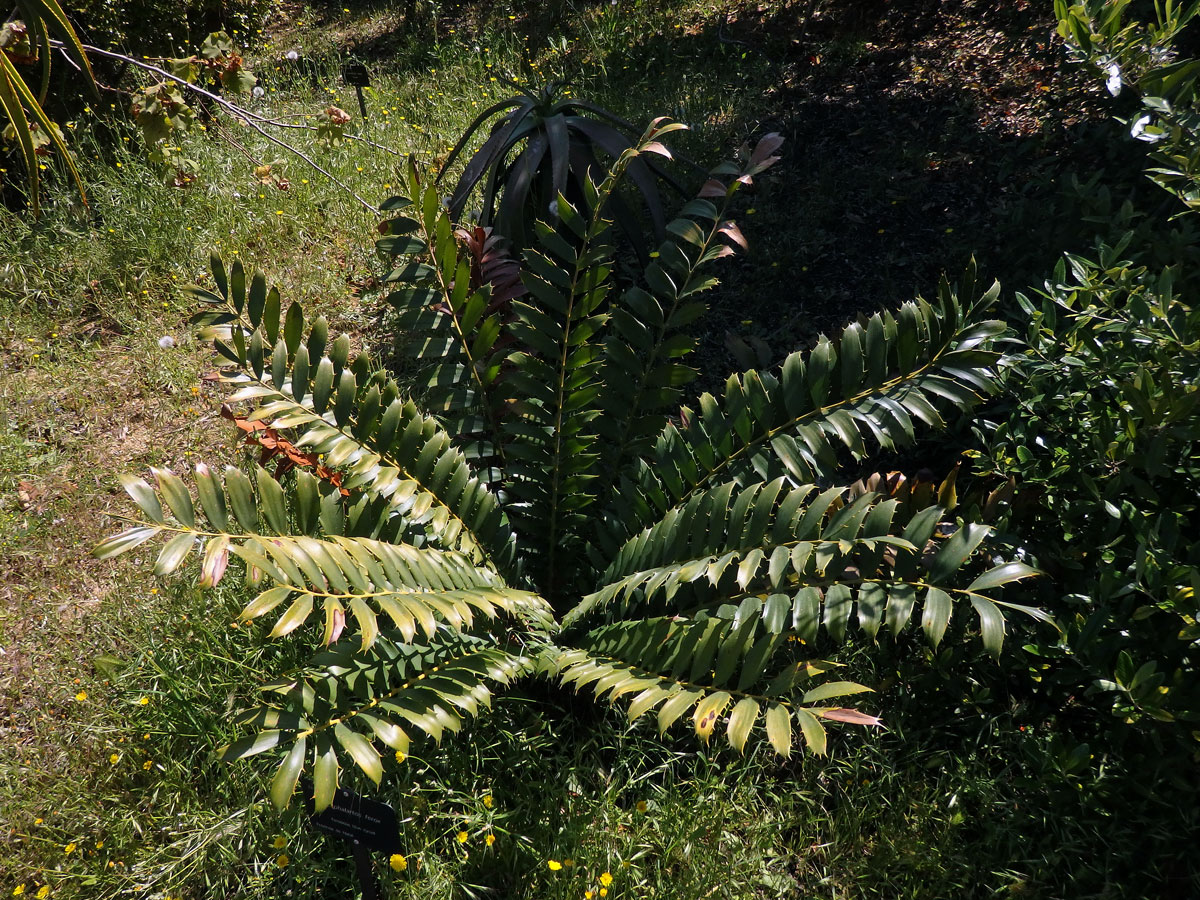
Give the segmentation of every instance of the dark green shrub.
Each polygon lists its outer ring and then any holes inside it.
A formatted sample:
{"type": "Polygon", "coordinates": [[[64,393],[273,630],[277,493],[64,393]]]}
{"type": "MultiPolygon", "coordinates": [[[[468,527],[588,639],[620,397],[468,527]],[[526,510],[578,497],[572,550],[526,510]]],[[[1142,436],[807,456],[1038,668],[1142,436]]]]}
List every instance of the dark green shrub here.
{"type": "Polygon", "coordinates": [[[1004,378],[1012,402],[1006,418],[980,430],[985,472],[1017,477],[1022,484],[1010,527],[1024,536],[1038,566],[1051,576],[1044,602],[1054,609],[1066,631],[1061,645],[1035,647],[1039,660],[1060,663],[1048,678],[1067,691],[1100,698],[1123,718],[1192,719],[1200,710],[1196,668],[1200,655],[1196,593],[1200,586],[1200,379],[1200,314],[1180,297],[1173,268],[1155,271],[1126,259],[1128,238],[1116,247],[1101,244],[1093,260],[1072,254],[1062,261],[1040,297],[1017,296],[1028,319],[1027,352],[1004,378]]]}
{"type": "MultiPolygon", "coordinates": [[[[1053,709],[1085,706],[1113,713],[1125,722],[1194,721],[1200,714],[1198,602],[1200,587],[1200,383],[1200,313],[1190,304],[1197,288],[1195,229],[1189,218],[1166,221],[1177,209],[1147,213],[1092,191],[1101,202],[1091,217],[1102,237],[1092,255],[1068,254],[1036,296],[1017,295],[1029,347],[1005,375],[1007,405],[980,421],[978,450],[982,472],[1020,481],[1008,524],[1050,579],[1042,585],[1042,603],[1054,611],[1065,631],[1061,642],[1029,644],[1038,691],[1053,709]]],[[[1112,95],[1136,90],[1143,110],[1128,121],[1132,136],[1152,145],[1150,176],[1192,211],[1200,206],[1200,137],[1196,87],[1200,62],[1176,57],[1175,42],[1200,12],[1200,3],[1158,5],[1153,22],[1130,19],[1131,6],[1123,0],[1091,0],[1071,5],[1059,0],[1060,30],[1078,57],[1098,67],[1112,95]]]]}

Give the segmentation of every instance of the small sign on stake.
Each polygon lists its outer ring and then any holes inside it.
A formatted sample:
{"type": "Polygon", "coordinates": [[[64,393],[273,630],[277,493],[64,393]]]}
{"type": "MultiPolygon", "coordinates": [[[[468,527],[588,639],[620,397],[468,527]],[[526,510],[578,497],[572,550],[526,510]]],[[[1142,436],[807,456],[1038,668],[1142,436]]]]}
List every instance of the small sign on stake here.
{"type": "MultiPolygon", "coordinates": [[[[349,790],[339,788],[335,792],[332,804],[320,813],[313,812],[313,802],[309,800],[310,821],[317,830],[339,837],[351,843],[362,893],[363,900],[379,900],[379,890],[371,865],[370,850],[392,855],[401,851],[397,816],[395,810],[385,803],[369,799],[349,790]]],[[[313,794],[311,781],[305,778],[301,787],[310,798],[313,794]]]]}
{"type": "Polygon", "coordinates": [[[351,62],[344,65],[342,71],[342,76],[344,83],[355,88],[362,118],[366,121],[367,117],[363,88],[370,86],[369,74],[364,64],[357,62],[351,62]]]}

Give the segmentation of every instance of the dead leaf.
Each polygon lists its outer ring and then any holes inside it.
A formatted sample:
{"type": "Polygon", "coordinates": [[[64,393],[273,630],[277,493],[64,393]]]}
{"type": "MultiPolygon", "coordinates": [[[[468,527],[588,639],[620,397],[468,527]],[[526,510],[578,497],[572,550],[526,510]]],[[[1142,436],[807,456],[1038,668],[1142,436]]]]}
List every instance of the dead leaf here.
{"type": "Polygon", "coordinates": [[[846,708],[834,708],[823,710],[814,709],[810,711],[822,718],[852,724],[876,726],[881,724],[879,717],[868,715],[857,710],[846,708]]]}
{"type": "Polygon", "coordinates": [[[256,444],[261,448],[259,464],[265,467],[273,459],[278,459],[273,477],[279,480],[294,467],[312,468],[318,477],[338,488],[342,496],[349,496],[349,491],[342,487],[343,475],[321,464],[317,455],[302,451],[272,428],[261,421],[253,421],[237,416],[228,404],[222,404],[220,415],[231,421],[244,433],[246,442],[256,444]]]}
{"type": "Polygon", "coordinates": [[[27,481],[19,481],[17,495],[19,508],[23,511],[30,509],[33,505],[39,493],[34,485],[27,481]]]}

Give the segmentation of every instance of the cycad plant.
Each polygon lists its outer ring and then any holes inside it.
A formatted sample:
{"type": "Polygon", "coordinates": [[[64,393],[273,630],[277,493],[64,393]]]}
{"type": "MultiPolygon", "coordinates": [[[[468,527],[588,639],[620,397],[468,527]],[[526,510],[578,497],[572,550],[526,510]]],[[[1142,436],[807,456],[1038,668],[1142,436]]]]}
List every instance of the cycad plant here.
{"type": "Polygon", "coordinates": [[[201,545],[200,585],[219,582],[232,554],[260,590],[241,618],[275,617],[268,637],[311,641],[317,650],[306,663],[264,686],[266,701],[239,718],[251,731],[222,752],[227,760],[268,752],[279,760],[269,793],[286,806],[302,774],[310,771],[317,809],[329,805],[344,766],[356,766],[377,783],[392,764],[380,748],[404,752],[417,732],[439,740],[489,703],[495,689],[523,676],[557,679],[625,707],[631,721],[655,711],[661,732],[687,715],[702,740],[719,731],[742,752],[759,725],[778,754],[791,753],[795,726],[811,751],[826,752],[825,721],[873,724],[876,718],[835,701],[867,688],[827,676],[836,667],[810,651],[860,630],[871,641],[890,639],[916,621],[936,646],[961,606],[963,629],[977,626],[988,651],[998,653],[1005,632],[998,589],[1033,572],[1020,562],[996,564],[983,550],[988,528],[952,519],[941,505],[839,486],[839,463],[912,443],[918,423],[935,428],[991,390],[1000,355],[988,346],[1005,327],[984,317],[997,289],[977,296],[972,283],[851,323],[839,336],[788,357],[779,371],[733,374],[721,396],[702,395],[695,408],[681,407],[694,341],[686,329],[705,312],[706,266],[745,242],[727,212],[738,189],[775,161],[773,135],[681,210],[639,283],[616,289],[605,202],[631,163],[677,126],[658,119],[577,207],[559,196],[557,227],[537,223],[538,247],[524,254],[519,291],[494,242],[456,231],[433,186],[410,167],[409,198],[394,198],[382,248],[404,257],[389,277],[421,379],[407,389],[329,330],[236,263],[229,272],[214,258],[215,292],[193,288],[206,307],[198,316],[228,364],[224,377],[248,415],[313,454],[314,465],[293,467],[280,479],[262,467],[195,468],[195,498],[180,478],[166,471],[124,481],[142,520],[97,548],[106,557],[165,536],[154,572],[166,576],[201,545]]]}

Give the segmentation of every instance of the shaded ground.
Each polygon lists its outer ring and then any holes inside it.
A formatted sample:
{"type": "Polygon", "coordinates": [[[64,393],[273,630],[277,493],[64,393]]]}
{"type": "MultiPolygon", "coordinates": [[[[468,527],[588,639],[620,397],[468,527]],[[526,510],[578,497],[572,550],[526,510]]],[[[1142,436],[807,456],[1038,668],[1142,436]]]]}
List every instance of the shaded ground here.
{"type": "Polygon", "coordinates": [[[1000,278],[1007,289],[1022,289],[1048,272],[1069,236],[1052,234],[1048,218],[1030,224],[1028,211],[1056,203],[1061,177],[1087,156],[1081,134],[1110,114],[1095,92],[1078,84],[1084,73],[1067,68],[1042,4],[897,0],[880,4],[825,3],[804,29],[796,13],[804,4],[773,14],[756,10],[730,22],[724,32],[745,41],[752,52],[777,53],[781,76],[762,117],[747,132],[781,131],[788,139],[784,156],[743,227],[753,244],[713,316],[710,349],[729,332],[745,339],[761,359],[777,361],[788,349],[855,315],[933,292],[943,271],[953,280],[974,254],[986,279],[1000,278]],[[738,295],[761,298],[750,316],[736,305],[738,295]]]}
{"type": "MultiPolygon", "coordinates": [[[[1114,102],[1083,72],[1068,65],[1047,4],[1022,0],[798,0],[788,3],[714,3],[698,8],[664,0],[628,12],[599,3],[589,26],[566,4],[443,4],[436,17],[406,17],[396,4],[364,4],[347,16],[340,3],[287,4],[273,24],[278,49],[305,43],[314,58],[356,57],[378,71],[415,71],[437,66],[446,46],[474,41],[489,25],[514,45],[551,50],[549,62],[531,78],[565,77],[583,93],[638,122],[666,112],[693,125],[693,134],[676,140],[698,159],[711,164],[770,130],[785,135],[784,160],[747,200],[741,223],[752,247],[747,256],[724,267],[725,289],[714,296],[699,361],[711,390],[734,368],[767,364],[855,314],[934,292],[943,272],[954,280],[974,255],[985,279],[1000,278],[1007,291],[1038,283],[1064,248],[1078,246],[1080,236],[1059,212],[1067,172],[1089,172],[1105,142],[1092,139],[1110,125],[1114,102]],[[588,39],[603,28],[626,38],[617,52],[598,57],[588,39]],[[569,34],[557,56],[548,34],[569,34]],[[663,25],[647,32],[646,20],[663,25]]],[[[1129,172],[1137,172],[1140,148],[1128,141],[1129,172]]]]}

